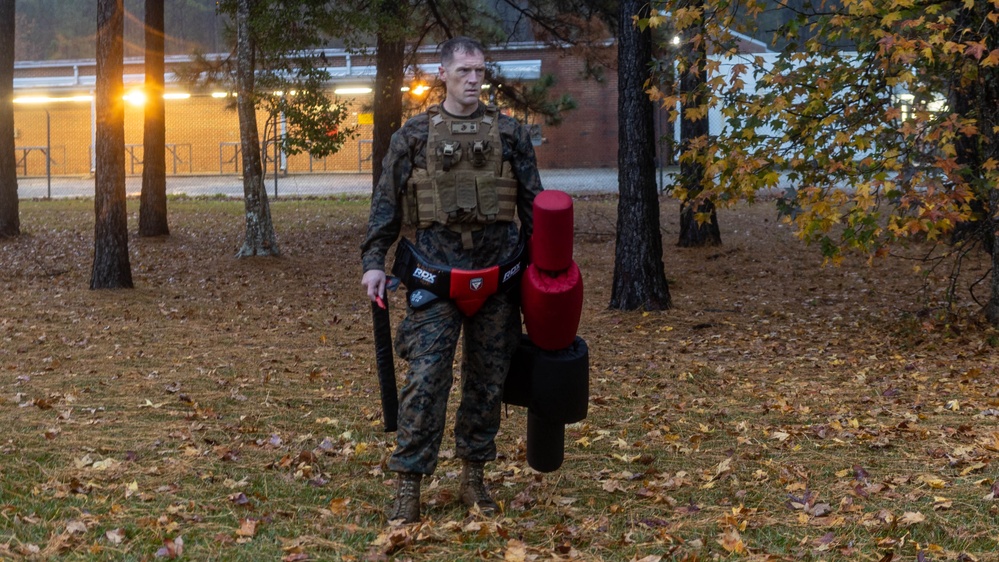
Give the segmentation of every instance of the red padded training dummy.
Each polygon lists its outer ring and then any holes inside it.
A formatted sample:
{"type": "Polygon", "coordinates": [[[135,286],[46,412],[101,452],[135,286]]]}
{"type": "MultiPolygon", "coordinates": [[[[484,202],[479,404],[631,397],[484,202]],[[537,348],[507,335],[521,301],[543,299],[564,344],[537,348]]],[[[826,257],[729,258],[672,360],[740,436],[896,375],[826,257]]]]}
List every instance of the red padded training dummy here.
{"type": "Polygon", "coordinates": [[[530,244],[531,263],[541,270],[552,272],[560,272],[569,268],[573,258],[573,205],[571,197],[563,191],[546,190],[537,195],[534,201],[533,214],[534,228],[530,244]]]}
{"type": "Polygon", "coordinates": [[[531,341],[539,348],[550,351],[568,347],[575,339],[580,320],[583,297],[583,284],[579,267],[572,261],[570,267],[556,274],[540,270],[532,263],[525,270],[521,286],[522,307],[526,331],[531,341]]]}

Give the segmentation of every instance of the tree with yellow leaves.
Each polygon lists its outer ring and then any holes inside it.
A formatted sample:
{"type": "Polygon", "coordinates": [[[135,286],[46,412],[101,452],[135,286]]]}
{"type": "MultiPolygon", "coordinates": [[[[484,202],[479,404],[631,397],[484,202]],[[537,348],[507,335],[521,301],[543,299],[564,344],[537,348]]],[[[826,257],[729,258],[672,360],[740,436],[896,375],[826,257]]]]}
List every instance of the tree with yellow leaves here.
{"type": "MultiPolygon", "coordinates": [[[[719,206],[756,198],[761,191],[781,190],[780,207],[804,241],[817,243],[826,257],[836,263],[847,250],[884,256],[892,244],[917,236],[923,239],[949,239],[960,224],[966,241],[981,242],[992,254],[991,291],[983,312],[991,323],[999,326],[999,246],[996,242],[999,188],[999,0],[841,0],[815,9],[799,7],[775,35],[776,53],[751,55],[736,52],[734,30],[751,31],[744,26],[768,9],[792,11],[790,4],[747,0],[706,0],[699,2],[668,0],[638,24],[652,27],[668,23],[677,32],[709,44],[708,76],[700,109],[713,111],[724,120],[720,132],[690,141],[680,159],[694,162],[705,170],[698,190],[685,189],[677,194],[688,206],[704,201],[719,206]]],[[[650,83],[650,95],[669,108],[690,100],[663,94],[650,83]]]]}

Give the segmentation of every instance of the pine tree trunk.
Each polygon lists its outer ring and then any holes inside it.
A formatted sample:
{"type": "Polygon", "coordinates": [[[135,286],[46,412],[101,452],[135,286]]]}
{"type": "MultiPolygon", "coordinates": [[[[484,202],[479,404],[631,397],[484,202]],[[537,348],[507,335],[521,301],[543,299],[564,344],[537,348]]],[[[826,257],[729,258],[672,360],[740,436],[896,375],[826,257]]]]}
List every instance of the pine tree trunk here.
{"type": "Polygon", "coordinates": [[[20,235],[19,213],[14,132],[13,93],[15,26],[15,2],[11,0],[0,0],[0,238],[20,235]]]}
{"type": "Polygon", "coordinates": [[[144,114],[143,168],[138,235],[143,236],[169,235],[167,216],[165,153],[165,113],[163,97],[164,85],[164,0],[145,0],[145,89],[147,99],[144,114]]]}
{"type": "MultiPolygon", "coordinates": [[[[684,49],[684,56],[679,83],[682,100],[680,131],[681,155],[679,180],[689,197],[681,203],[679,247],[689,247],[722,245],[716,210],[712,202],[701,202],[690,204],[692,198],[701,193],[704,179],[704,165],[692,159],[694,141],[707,138],[710,131],[707,115],[696,118],[691,117],[688,108],[699,108],[707,105],[707,53],[706,49],[707,41],[701,40],[695,44],[689,40],[684,49]],[[707,215],[711,218],[705,222],[697,222],[697,215],[707,215]]],[[[689,35],[702,34],[706,31],[702,28],[685,32],[689,35]]],[[[697,0],[694,7],[703,6],[703,0],[697,0]]]]}
{"type": "Polygon", "coordinates": [[[991,256],[992,265],[990,289],[990,298],[985,311],[986,317],[993,326],[999,326],[999,212],[995,211],[999,208],[999,188],[993,187],[989,193],[989,202],[990,214],[985,218],[991,226],[986,235],[992,237],[991,256]]]}
{"type": "MultiPolygon", "coordinates": [[[[714,246],[722,244],[716,210],[714,204],[709,201],[704,201],[695,206],[684,200],[681,204],[680,213],[680,232],[678,242],[678,247],[691,247],[714,246]],[[701,223],[697,221],[697,215],[710,217],[707,222],[701,223]]],[[[701,172],[687,170],[687,172],[696,175],[701,172]]],[[[685,174],[681,166],[681,177],[685,174]]]]}
{"type": "Polygon", "coordinates": [[[655,174],[656,137],[654,127],[654,105],[645,92],[645,83],[649,76],[652,57],[652,40],[650,32],[641,30],[632,23],[631,15],[648,12],[649,4],[635,0],[623,0],[619,6],[621,16],[618,43],[619,145],[618,149],[619,199],[614,273],[610,308],[625,310],[663,310],[671,307],[671,299],[664,271],[659,200],[655,174]]]}
{"type": "MultiPolygon", "coordinates": [[[[405,37],[391,30],[396,27],[392,22],[382,26],[389,31],[379,31],[377,38],[376,67],[372,157],[372,187],[376,186],[382,171],[382,161],[389,148],[391,136],[402,125],[402,96],[401,89],[404,83],[405,53],[405,37]]],[[[401,12],[402,2],[383,0],[379,8],[383,16],[391,22],[397,21],[401,12]]]]}
{"type": "Polygon", "coordinates": [[[123,0],[98,0],[97,19],[96,91],[95,100],[96,122],[95,217],[95,247],[93,268],[90,289],[127,288],[133,287],[128,251],[127,213],[126,207],[123,78],[123,25],[124,19],[123,0]]]}
{"type": "MultiPolygon", "coordinates": [[[[984,73],[982,80],[982,98],[977,102],[980,109],[980,129],[989,141],[981,142],[982,150],[987,151],[982,157],[993,159],[999,157],[999,68],[992,66],[979,70],[984,73]]],[[[991,242],[990,248],[992,265],[989,302],[986,307],[986,317],[993,326],[999,327],[999,188],[993,182],[988,192],[987,212],[983,218],[988,226],[984,234],[991,242]]],[[[991,35],[993,42],[999,41],[999,26],[993,24],[991,35]]]]}
{"type": "Polygon", "coordinates": [[[263,176],[259,135],[256,117],[254,84],[255,58],[254,46],[250,26],[250,19],[252,0],[238,0],[236,18],[237,30],[237,111],[239,122],[242,160],[246,227],[244,244],[237,253],[237,257],[261,256],[275,256],[279,254],[263,176]]]}

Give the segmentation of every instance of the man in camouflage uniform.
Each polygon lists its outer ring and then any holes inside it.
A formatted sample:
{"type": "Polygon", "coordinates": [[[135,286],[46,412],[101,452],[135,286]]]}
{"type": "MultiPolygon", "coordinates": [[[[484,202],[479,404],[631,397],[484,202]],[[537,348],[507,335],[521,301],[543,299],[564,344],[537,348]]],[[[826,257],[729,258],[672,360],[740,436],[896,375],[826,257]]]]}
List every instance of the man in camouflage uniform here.
{"type": "MultiPolygon", "coordinates": [[[[439,76],[447,88],[444,102],[412,118],[392,136],[379,181],[373,192],[367,236],[361,247],[364,273],[361,282],[372,301],[385,293],[385,255],[400,233],[404,215],[420,214],[419,222],[408,216],[406,221],[417,225],[414,246],[427,259],[439,265],[463,269],[481,269],[499,264],[517,254],[519,241],[532,233],[532,200],[542,189],[530,135],[514,118],[499,114],[479,101],[486,67],[483,45],[472,39],[460,36],[442,44],[439,76]],[[438,214],[443,220],[428,220],[424,211],[405,210],[415,177],[428,178],[428,139],[430,128],[443,121],[447,123],[479,120],[498,126],[503,175],[514,179],[515,198],[508,196],[510,212],[493,221],[469,220],[467,216],[457,224],[438,214]],[[513,222],[514,201],[520,226],[513,222]]],[[[499,427],[503,383],[521,332],[518,294],[498,292],[489,297],[475,313],[467,317],[446,297],[425,308],[408,307],[406,317],[398,328],[395,343],[396,353],[410,364],[401,394],[396,448],[388,467],[398,473],[396,499],[387,518],[411,523],[420,520],[420,485],[423,476],[434,473],[445,426],[447,398],[452,384],[452,367],[460,332],[464,331],[461,371],[462,393],[455,424],[456,456],[462,460],[459,495],[464,504],[492,515],[499,510],[483,483],[483,464],[496,458],[495,438],[499,427]]],[[[430,172],[442,168],[439,145],[429,163],[430,172]]]]}

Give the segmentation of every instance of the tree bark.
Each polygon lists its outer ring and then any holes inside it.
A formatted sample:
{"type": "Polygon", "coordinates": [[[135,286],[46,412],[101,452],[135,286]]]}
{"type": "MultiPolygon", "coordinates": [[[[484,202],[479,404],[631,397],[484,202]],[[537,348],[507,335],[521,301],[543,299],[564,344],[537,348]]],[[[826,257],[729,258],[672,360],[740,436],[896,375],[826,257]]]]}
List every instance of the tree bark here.
{"type": "Polygon", "coordinates": [[[384,0],[378,5],[382,18],[377,38],[376,71],[374,94],[374,114],[372,152],[372,187],[376,187],[382,172],[382,160],[388,151],[392,135],[402,124],[402,88],[404,81],[405,51],[405,36],[397,31],[403,4],[397,1],[384,0]]]}
{"type": "Polygon", "coordinates": [[[991,236],[992,240],[991,262],[992,262],[990,290],[990,299],[985,308],[985,314],[988,321],[994,326],[999,326],[999,212],[993,211],[999,208],[999,188],[992,188],[989,192],[989,206],[992,210],[986,218],[991,227],[986,235],[991,236]]]}
{"type": "Polygon", "coordinates": [[[127,288],[133,287],[128,251],[127,212],[126,208],[123,79],[123,27],[124,17],[123,0],[98,0],[97,18],[96,91],[95,100],[96,122],[95,217],[95,249],[92,275],[90,289],[127,288]]]}
{"type": "Polygon", "coordinates": [[[14,113],[13,108],[13,88],[15,36],[15,0],[0,0],[0,238],[16,236],[20,234],[19,207],[16,170],[14,113]]]}
{"type": "Polygon", "coordinates": [[[145,89],[147,100],[144,109],[143,169],[138,232],[139,236],[155,236],[168,235],[167,206],[165,173],[165,111],[163,98],[164,84],[164,0],[145,0],[145,89]]]}
{"type": "Polygon", "coordinates": [[[656,137],[654,127],[654,105],[645,92],[652,56],[652,37],[648,30],[642,31],[632,23],[631,15],[649,12],[649,4],[636,0],[621,0],[619,7],[621,15],[618,38],[618,106],[619,134],[618,159],[619,191],[618,216],[614,274],[610,308],[626,310],[663,310],[671,307],[671,299],[664,270],[662,237],[660,231],[660,209],[655,173],[656,137]]]}
{"type": "MultiPolygon", "coordinates": [[[[697,139],[706,139],[710,133],[707,115],[693,119],[687,108],[700,108],[707,104],[707,41],[703,36],[705,32],[703,25],[687,31],[688,39],[684,51],[685,63],[679,81],[682,101],[680,131],[681,154],[680,171],[680,182],[688,194],[687,198],[681,202],[680,217],[680,233],[677,245],[681,247],[714,246],[722,244],[716,210],[713,203],[706,201],[691,203],[697,195],[701,193],[704,179],[704,165],[691,158],[697,139]],[[697,215],[709,215],[709,221],[701,223],[696,220],[697,215]],[[695,41],[692,36],[700,36],[700,40],[695,41]]],[[[703,0],[695,0],[694,7],[703,7],[703,0]]]]}
{"type": "MultiPolygon", "coordinates": [[[[984,75],[981,79],[982,99],[977,100],[981,115],[979,128],[988,140],[979,143],[989,159],[999,158],[999,68],[993,66],[987,67],[981,66],[980,70],[984,75]]],[[[993,182],[989,184],[987,212],[984,218],[988,227],[985,235],[991,243],[989,248],[992,261],[990,291],[990,298],[986,308],[986,317],[993,326],[999,326],[999,188],[993,182]]],[[[999,40],[999,26],[993,23],[991,30],[991,45],[999,40]]]]}
{"type": "Polygon", "coordinates": [[[237,34],[237,111],[239,122],[242,162],[246,227],[244,244],[237,253],[238,257],[279,255],[262,169],[261,153],[255,103],[255,47],[250,22],[254,0],[238,0],[236,16],[237,34]]]}

